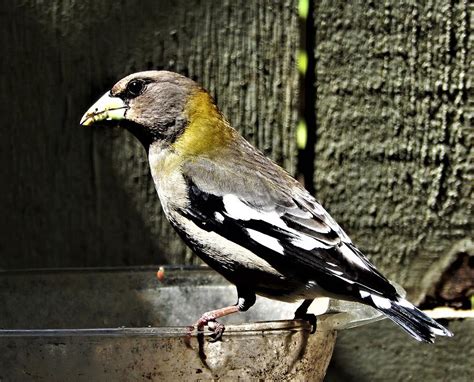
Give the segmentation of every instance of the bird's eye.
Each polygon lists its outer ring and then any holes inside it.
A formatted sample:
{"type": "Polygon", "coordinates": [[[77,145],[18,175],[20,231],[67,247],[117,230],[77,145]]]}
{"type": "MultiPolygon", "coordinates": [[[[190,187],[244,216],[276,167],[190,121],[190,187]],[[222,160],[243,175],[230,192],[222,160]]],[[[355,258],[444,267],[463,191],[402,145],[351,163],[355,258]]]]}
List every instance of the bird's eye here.
{"type": "Polygon", "coordinates": [[[126,93],[129,98],[133,98],[138,96],[139,95],[143,92],[145,86],[145,82],[141,80],[133,80],[128,83],[128,84],[126,88],[126,93]]]}

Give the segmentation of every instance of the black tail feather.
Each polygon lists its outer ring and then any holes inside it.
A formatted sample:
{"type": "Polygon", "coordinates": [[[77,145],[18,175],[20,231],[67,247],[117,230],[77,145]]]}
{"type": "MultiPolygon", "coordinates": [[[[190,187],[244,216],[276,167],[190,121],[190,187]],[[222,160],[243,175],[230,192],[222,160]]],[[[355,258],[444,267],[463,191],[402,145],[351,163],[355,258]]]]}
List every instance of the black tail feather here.
{"type": "Polygon", "coordinates": [[[419,341],[430,343],[434,343],[435,336],[454,336],[451,332],[421,311],[409,302],[401,297],[394,301],[390,301],[390,307],[386,307],[374,306],[379,310],[385,314],[390,319],[401,327],[412,336],[419,341]]]}

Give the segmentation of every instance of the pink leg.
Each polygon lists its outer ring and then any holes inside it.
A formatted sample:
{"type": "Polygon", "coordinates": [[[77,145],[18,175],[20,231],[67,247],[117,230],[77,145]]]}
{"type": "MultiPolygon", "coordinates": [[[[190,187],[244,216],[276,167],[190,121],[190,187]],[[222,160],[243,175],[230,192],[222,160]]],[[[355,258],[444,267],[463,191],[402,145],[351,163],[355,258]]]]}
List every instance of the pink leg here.
{"type": "Polygon", "coordinates": [[[207,325],[209,329],[214,333],[211,336],[213,341],[220,340],[225,329],[224,325],[221,324],[216,321],[217,319],[234,313],[247,311],[255,303],[256,299],[255,293],[251,290],[245,288],[237,287],[238,297],[237,304],[204,313],[198,321],[192,326],[188,327],[187,334],[185,341],[186,345],[191,348],[190,341],[192,333],[196,329],[198,333],[202,335],[203,328],[207,325]]]}

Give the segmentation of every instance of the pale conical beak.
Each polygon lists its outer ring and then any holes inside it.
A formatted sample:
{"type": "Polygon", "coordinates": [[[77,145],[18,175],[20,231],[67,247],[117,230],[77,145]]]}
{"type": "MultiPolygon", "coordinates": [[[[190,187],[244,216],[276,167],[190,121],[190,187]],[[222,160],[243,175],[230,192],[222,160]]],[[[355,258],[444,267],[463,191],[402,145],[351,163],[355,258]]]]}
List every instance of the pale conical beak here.
{"type": "Polygon", "coordinates": [[[128,107],[121,98],[112,96],[107,92],[94,104],[88,109],[81,119],[80,124],[84,126],[88,126],[96,122],[104,120],[121,120],[125,118],[125,114],[128,108],[128,107]]]}

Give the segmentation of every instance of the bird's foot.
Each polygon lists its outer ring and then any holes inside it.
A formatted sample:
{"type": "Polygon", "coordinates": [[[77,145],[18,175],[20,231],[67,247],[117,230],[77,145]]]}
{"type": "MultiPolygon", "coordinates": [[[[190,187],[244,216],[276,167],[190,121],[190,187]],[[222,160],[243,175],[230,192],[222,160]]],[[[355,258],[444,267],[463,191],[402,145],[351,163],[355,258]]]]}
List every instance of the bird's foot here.
{"type": "Polygon", "coordinates": [[[210,336],[209,342],[215,342],[221,340],[223,334],[225,330],[225,326],[217,321],[214,312],[208,312],[203,314],[199,320],[192,326],[189,326],[187,330],[186,341],[187,344],[190,344],[190,339],[195,329],[199,333],[197,334],[202,334],[204,328],[206,325],[212,333],[210,336]]]}
{"type": "Polygon", "coordinates": [[[225,326],[215,320],[211,320],[213,321],[209,321],[207,325],[210,331],[211,329],[212,333],[210,336],[209,342],[216,342],[220,340],[222,340],[222,336],[225,330],[225,326]]]}
{"type": "Polygon", "coordinates": [[[312,327],[311,334],[315,333],[317,328],[317,317],[313,314],[307,313],[308,309],[314,300],[315,299],[305,299],[295,312],[294,320],[295,319],[301,319],[310,323],[312,327]]]}
{"type": "Polygon", "coordinates": [[[313,334],[316,332],[317,326],[317,319],[316,315],[309,313],[300,313],[296,312],[295,315],[294,319],[300,319],[308,322],[312,327],[311,332],[309,333],[313,334]]]}

